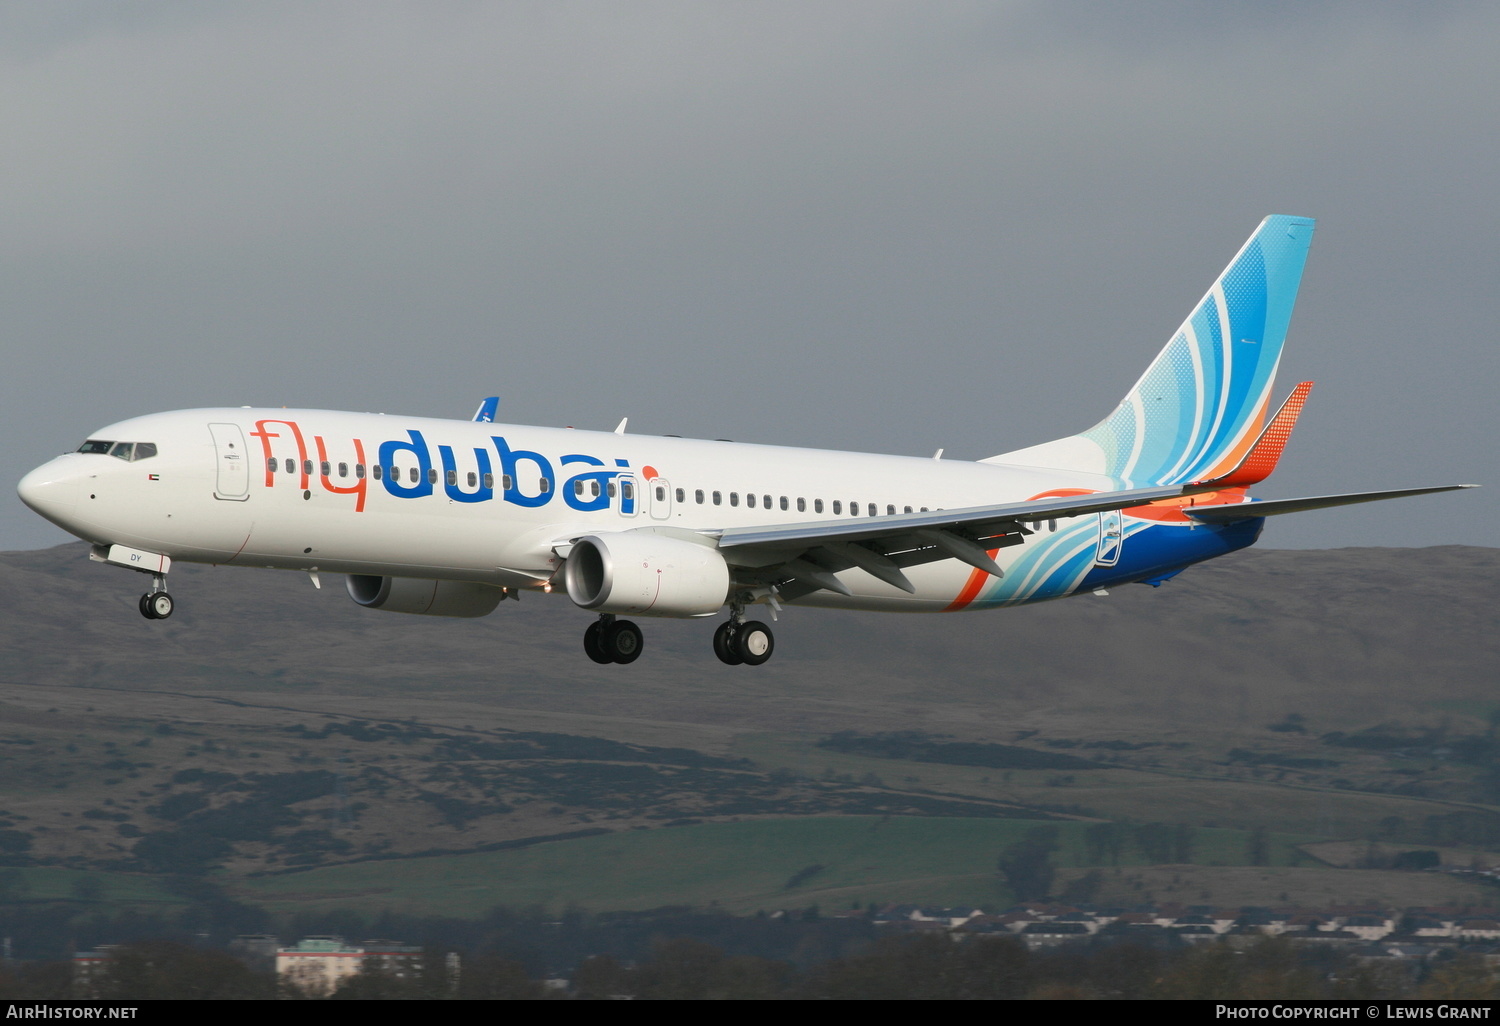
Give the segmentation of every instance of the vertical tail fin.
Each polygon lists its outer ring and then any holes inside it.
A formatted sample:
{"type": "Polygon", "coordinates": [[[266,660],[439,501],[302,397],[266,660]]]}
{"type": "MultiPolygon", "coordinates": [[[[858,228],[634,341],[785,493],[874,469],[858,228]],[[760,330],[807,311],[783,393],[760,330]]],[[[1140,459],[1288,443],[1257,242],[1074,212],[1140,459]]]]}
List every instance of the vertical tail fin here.
{"type": "Polygon", "coordinates": [[[1086,471],[1108,475],[1127,488],[1183,483],[1208,478],[1238,465],[1261,434],[1269,407],[1270,395],[1314,227],[1313,219],[1275,214],[1265,219],[1112,414],[1082,434],[996,456],[984,461],[1086,471]]]}

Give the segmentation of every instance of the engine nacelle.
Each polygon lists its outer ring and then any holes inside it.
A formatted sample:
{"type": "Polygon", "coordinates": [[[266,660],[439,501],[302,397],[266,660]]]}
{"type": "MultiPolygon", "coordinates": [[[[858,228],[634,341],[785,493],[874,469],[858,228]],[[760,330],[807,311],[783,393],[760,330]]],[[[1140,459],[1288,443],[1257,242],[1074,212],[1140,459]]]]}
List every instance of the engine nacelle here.
{"type": "Polygon", "coordinates": [[[676,538],[648,532],[626,532],[584,537],[574,543],[563,570],[568,596],[580,607],[598,612],[680,617],[706,616],[715,613],[727,602],[730,580],[727,564],[717,549],[676,538]]]}
{"type": "Polygon", "coordinates": [[[482,617],[492,612],[505,595],[501,588],[481,583],[350,574],[346,579],[347,594],[360,606],[388,611],[424,615],[456,617],[482,617]]]}

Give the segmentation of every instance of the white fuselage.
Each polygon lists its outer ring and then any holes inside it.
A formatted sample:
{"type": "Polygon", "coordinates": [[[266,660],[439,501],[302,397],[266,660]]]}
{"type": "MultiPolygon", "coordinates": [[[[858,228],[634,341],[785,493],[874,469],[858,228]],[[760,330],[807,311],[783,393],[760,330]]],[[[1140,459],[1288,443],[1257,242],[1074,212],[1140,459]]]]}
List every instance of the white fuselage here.
{"type": "MultiPolygon", "coordinates": [[[[1089,492],[1112,488],[1110,479],[1098,475],[981,463],[562,429],[328,411],[236,409],[181,410],[121,421],[90,436],[104,441],[151,443],[155,455],[130,461],[103,453],[67,453],[30,473],[20,488],[28,504],[73,534],[101,546],[122,545],[192,562],[479,582],[508,587],[547,587],[561,561],[554,547],[572,536],[649,528],[664,532],[712,532],[740,526],[862,519],[898,513],[1024,501],[1065,489],[1089,492]]],[[[970,566],[948,559],[910,568],[912,595],[855,569],[840,575],[851,595],[819,590],[800,602],[863,609],[934,610],[950,609],[974,573],[970,566]]],[[[1075,549],[1097,544],[1099,517],[1088,516],[1050,525],[1050,532],[1071,532],[1075,549]]],[[[999,551],[995,558],[1007,567],[1034,542],[999,551]]],[[[1014,600],[1059,597],[1055,589],[1014,600]]],[[[1050,534],[1044,522],[1035,543],[1050,534]]]]}

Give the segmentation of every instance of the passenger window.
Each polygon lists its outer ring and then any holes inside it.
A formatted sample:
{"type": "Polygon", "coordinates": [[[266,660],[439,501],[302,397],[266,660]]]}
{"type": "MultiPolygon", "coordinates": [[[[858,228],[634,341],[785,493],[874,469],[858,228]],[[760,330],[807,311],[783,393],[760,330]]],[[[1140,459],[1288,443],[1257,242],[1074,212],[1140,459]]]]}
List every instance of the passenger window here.
{"type": "Polygon", "coordinates": [[[929,511],[928,507],[921,507],[919,511],[924,513],[929,511]]]}
{"type": "Polygon", "coordinates": [[[837,515],[842,513],[842,503],[839,499],[832,502],[832,513],[837,515]]]}
{"type": "Polygon", "coordinates": [[[329,476],[331,472],[331,465],[329,461],[321,461],[320,466],[320,472],[323,477],[329,476]]]}
{"type": "Polygon", "coordinates": [[[420,473],[419,468],[413,467],[408,471],[410,482],[414,484],[420,482],[420,473]]]}
{"type": "Polygon", "coordinates": [[[730,503],[731,507],[737,507],[739,504],[739,493],[735,492],[730,492],[730,503]]]}
{"type": "Polygon", "coordinates": [[[878,515],[878,508],[876,504],[870,503],[868,506],[868,515],[873,517],[878,515]]]}
{"type": "Polygon", "coordinates": [[[664,502],[666,499],[666,489],[659,485],[655,487],[655,497],[656,501],[664,502]]]}
{"type": "Polygon", "coordinates": [[[377,464],[372,466],[372,473],[374,480],[378,481],[382,480],[383,474],[383,469],[382,465],[377,464]]]}
{"type": "Polygon", "coordinates": [[[886,516],[895,515],[895,505],[887,505],[886,510],[886,516]]]}
{"type": "Polygon", "coordinates": [[[288,457],[284,462],[284,472],[290,474],[295,472],[295,464],[293,460],[288,457]]]}
{"type": "Polygon", "coordinates": [[[468,487],[472,489],[476,487],[478,482],[477,473],[475,472],[468,472],[466,478],[468,487]]]}
{"type": "Polygon", "coordinates": [[[681,503],[685,501],[685,490],[681,488],[677,488],[675,491],[675,498],[677,502],[681,503]]]}
{"type": "Polygon", "coordinates": [[[99,440],[88,440],[76,450],[80,453],[97,454],[102,454],[107,455],[112,447],[115,443],[111,441],[99,440]]]}
{"type": "Polygon", "coordinates": [[[311,460],[304,460],[302,466],[302,471],[304,475],[311,475],[313,472],[313,465],[311,460]]]}
{"type": "Polygon", "coordinates": [[[753,492],[746,495],[746,504],[748,508],[755,508],[757,503],[756,496],[753,492]]]}
{"type": "Polygon", "coordinates": [[[704,492],[701,490],[695,490],[695,500],[697,504],[704,504],[704,492]]]}
{"type": "Polygon", "coordinates": [[[366,469],[365,465],[361,463],[357,463],[355,466],[355,475],[357,479],[364,479],[366,475],[366,469]]]}
{"type": "Polygon", "coordinates": [[[550,479],[544,477],[539,480],[539,489],[542,494],[551,492],[552,483],[550,479]]]}
{"type": "Polygon", "coordinates": [[[512,476],[508,474],[504,474],[502,477],[502,489],[508,491],[513,489],[513,481],[512,476]]]}
{"type": "Polygon", "coordinates": [[[784,511],[788,510],[789,506],[788,496],[781,496],[779,502],[780,509],[784,511]]]}
{"type": "Polygon", "coordinates": [[[348,464],[342,462],[338,464],[338,476],[341,478],[348,478],[349,469],[348,464]]]}
{"type": "Polygon", "coordinates": [[[909,514],[913,512],[913,510],[911,506],[908,505],[903,507],[903,513],[909,514]]]}
{"type": "Polygon", "coordinates": [[[132,459],[133,453],[133,443],[125,442],[117,442],[109,449],[109,455],[123,460],[128,462],[132,459]]]}
{"type": "Polygon", "coordinates": [[[575,483],[574,491],[576,497],[582,498],[584,493],[584,482],[578,479],[575,483]]]}
{"type": "Polygon", "coordinates": [[[716,506],[721,505],[722,500],[720,492],[716,490],[712,494],[712,504],[716,506]]]}
{"type": "Polygon", "coordinates": [[[457,470],[447,470],[445,476],[447,486],[456,486],[457,482],[457,470]]]}
{"type": "Polygon", "coordinates": [[[153,443],[136,443],[134,459],[138,461],[154,457],[157,453],[157,446],[153,443]]]}
{"type": "Polygon", "coordinates": [[[806,508],[806,502],[804,497],[798,497],[796,501],[797,512],[805,512],[806,508]]]}
{"type": "Polygon", "coordinates": [[[616,497],[616,486],[615,482],[611,481],[607,483],[607,496],[612,499],[616,497]]]}
{"type": "Polygon", "coordinates": [[[626,500],[634,500],[634,490],[632,482],[627,481],[622,483],[621,488],[622,494],[622,498],[626,500]]]}
{"type": "Polygon", "coordinates": [[[267,471],[274,473],[278,468],[278,460],[273,457],[267,459],[267,471]]]}
{"type": "Polygon", "coordinates": [[[434,468],[430,468],[427,473],[427,479],[429,484],[436,484],[438,479],[437,470],[434,468]]]}
{"type": "Polygon", "coordinates": [[[823,513],[824,509],[824,504],[822,499],[816,499],[814,502],[814,508],[816,513],[823,513]]]}
{"type": "Polygon", "coordinates": [[[772,497],[769,495],[763,495],[763,504],[764,508],[769,509],[772,507],[772,497]]]}
{"type": "Polygon", "coordinates": [[[485,473],[483,476],[483,487],[488,490],[493,490],[494,484],[494,477],[492,473],[485,473]]]}

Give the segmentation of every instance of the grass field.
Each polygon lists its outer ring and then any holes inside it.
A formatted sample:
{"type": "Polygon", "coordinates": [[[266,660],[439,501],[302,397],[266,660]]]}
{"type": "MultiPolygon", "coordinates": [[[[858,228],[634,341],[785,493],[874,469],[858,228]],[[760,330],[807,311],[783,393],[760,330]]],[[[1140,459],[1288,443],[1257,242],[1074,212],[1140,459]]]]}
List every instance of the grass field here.
{"type": "MultiPolygon", "coordinates": [[[[280,911],[344,906],[472,917],[495,905],[561,908],[571,905],[602,911],[677,905],[713,906],[736,912],[804,907],[816,903],[827,909],[892,901],[1005,906],[1011,899],[994,870],[999,852],[1039,825],[1059,829],[1059,865],[1082,865],[1084,824],[984,819],[850,816],[759,820],[626,832],[495,853],[362,863],[248,880],[233,889],[240,898],[280,911]]],[[[1198,830],[1194,860],[1235,864],[1245,862],[1247,834],[1233,830],[1198,830]]],[[[1307,838],[1272,835],[1272,862],[1284,865],[1297,858],[1291,846],[1307,838]]],[[[1127,850],[1122,866],[1141,861],[1127,850]]]]}
{"type": "Polygon", "coordinates": [[[184,899],[169,892],[162,878],[138,873],[78,870],[47,866],[0,870],[0,891],[8,900],[17,902],[82,901],[131,905],[175,905],[184,903],[184,899]]]}

